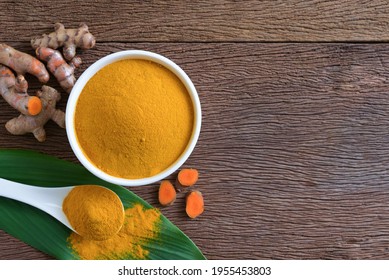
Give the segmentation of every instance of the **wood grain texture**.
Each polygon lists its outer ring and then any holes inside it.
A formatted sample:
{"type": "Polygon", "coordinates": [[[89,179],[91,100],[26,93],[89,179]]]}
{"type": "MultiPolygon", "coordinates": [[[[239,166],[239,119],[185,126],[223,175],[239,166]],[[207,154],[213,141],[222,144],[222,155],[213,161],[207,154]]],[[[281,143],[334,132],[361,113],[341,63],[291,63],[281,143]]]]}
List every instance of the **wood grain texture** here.
{"type": "Polygon", "coordinates": [[[325,0],[251,1],[107,1],[98,0],[89,1],[17,1],[1,0],[0,5],[0,21],[2,25],[0,32],[0,40],[29,41],[33,36],[52,31],[53,24],[57,21],[61,21],[67,26],[73,26],[79,22],[86,22],[99,41],[112,42],[142,42],[147,41],[158,42],[162,41],[179,42],[203,42],[216,41],[220,42],[255,41],[273,42],[298,41],[312,42],[347,41],[389,41],[389,2],[382,0],[362,0],[340,1],[325,0]]]}
{"type": "MultiPolygon", "coordinates": [[[[250,43],[99,43],[96,48],[83,54],[85,63],[78,73],[95,60],[114,51],[129,49],[141,49],[158,52],[170,58],[182,67],[192,79],[199,93],[203,111],[203,124],[198,145],[184,166],[198,168],[200,172],[198,187],[204,194],[206,210],[199,219],[189,221],[184,212],[184,194],[180,195],[173,206],[161,209],[163,213],[195,242],[209,259],[389,259],[389,253],[389,102],[389,47],[385,44],[272,44],[250,43]]],[[[3,125],[16,112],[0,100],[0,147],[34,149],[76,162],[67,142],[65,132],[52,124],[47,127],[48,141],[42,144],[36,142],[31,136],[17,137],[9,135],[3,125]]],[[[0,259],[48,259],[46,255],[10,237],[5,233],[0,233],[0,259]]],[[[157,184],[146,187],[137,187],[130,189],[158,208],[157,199],[157,184]]],[[[66,95],[59,105],[65,107],[66,95]]],[[[38,88],[31,77],[33,87],[38,88]]]]}

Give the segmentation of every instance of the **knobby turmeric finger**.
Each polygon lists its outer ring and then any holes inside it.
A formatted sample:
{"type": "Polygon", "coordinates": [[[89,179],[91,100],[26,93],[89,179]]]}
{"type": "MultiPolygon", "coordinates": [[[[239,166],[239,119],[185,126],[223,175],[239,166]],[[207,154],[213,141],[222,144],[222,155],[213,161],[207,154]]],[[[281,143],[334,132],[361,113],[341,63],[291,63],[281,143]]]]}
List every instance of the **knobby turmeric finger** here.
{"type": "Polygon", "coordinates": [[[29,54],[18,51],[8,45],[4,44],[0,44],[0,63],[7,66],[11,68],[18,74],[24,75],[25,73],[29,73],[37,77],[41,83],[46,83],[49,79],[49,74],[46,69],[44,65],[37,59],[29,54]]]}
{"type": "Polygon", "coordinates": [[[55,77],[63,89],[68,93],[70,93],[76,81],[74,74],[74,70],[81,64],[81,59],[78,57],[74,57],[68,65],[59,51],[50,48],[44,47],[38,47],[36,50],[36,54],[39,59],[45,61],[49,70],[55,77]]]}
{"type": "Polygon", "coordinates": [[[3,65],[0,65],[0,94],[12,107],[16,109],[24,115],[31,116],[37,115],[41,112],[42,108],[42,104],[40,98],[33,96],[28,95],[27,92],[28,85],[27,82],[21,74],[16,78],[11,70],[7,67],[3,65]]]}
{"type": "Polygon", "coordinates": [[[195,169],[183,169],[178,173],[177,180],[180,186],[184,187],[188,187],[192,186],[197,182],[199,174],[197,170],[195,169]]]}
{"type": "Polygon", "coordinates": [[[204,211],[204,202],[202,194],[200,191],[193,191],[189,192],[186,198],[186,212],[189,217],[193,219],[197,217],[203,213],[204,211]]]}
{"type": "Polygon", "coordinates": [[[93,35],[89,31],[87,25],[83,23],[76,29],[66,29],[62,23],[56,23],[54,27],[55,31],[49,34],[44,34],[39,37],[31,39],[31,44],[34,49],[36,49],[39,47],[48,47],[54,49],[61,47],[63,47],[64,56],[67,61],[71,60],[75,57],[76,53],[76,48],[87,49],[94,47],[96,41],[93,35]]]}
{"type": "Polygon", "coordinates": [[[161,205],[166,206],[173,204],[176,198],[176,191],[174,187],[171,182],[167,180],[163,180],[160,184],[158,195],[159,201],[161,205]]]}
{"type": "MultiPolygon", "coordinates": [[[[25,79],[23,75],[17,75],[15,83],[15,90],[19,93],[26,93],[28,89],[28,83],[25,79]]],[[[1,72],[4,73],[4,71],[1,72]]]]}
{"type": "MultiPolygon", "coordinates": [[[[14,135],[22,135],[28,133],[33,133],[36,139],[41,142],[45,141],[46,137],[46,133],[44,127],[48,120],[52,120],[60,126],[60,127],[65,128],[65,114],[62,110],[56,109],[56,104],[60,99],[60,93],[53,88],[44,85],[41,90],[37,92],[37,97],[29,96],[27,97],[31,99],[37,98],[36,99],[36,102],[41,102],[40,106],[41,110],[39,114],[33,115],[26,115],[20,110],[23,113],[18,117],[14,118],[8,121],[5,126],[8,132],[14,135]]],[[[39,109],[39,104],[29,104],[35,102],[35,101],[32,101],[28,103],[29,108],[33,113],[39,109]]]]}

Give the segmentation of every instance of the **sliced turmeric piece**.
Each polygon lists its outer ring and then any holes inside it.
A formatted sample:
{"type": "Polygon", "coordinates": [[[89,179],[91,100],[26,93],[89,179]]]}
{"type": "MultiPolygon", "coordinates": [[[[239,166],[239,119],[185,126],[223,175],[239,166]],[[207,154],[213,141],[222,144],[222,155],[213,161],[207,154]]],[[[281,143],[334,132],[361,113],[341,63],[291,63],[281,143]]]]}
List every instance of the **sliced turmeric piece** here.
{"type": "Polygon", "coordinates": [[[166,180],[162,180],[160,184],[158,196],[160,204],[163,206],[168,206],[174,203],[174,202],[176,198],[176,191],[173,185],[170,181],[166,180]]]}
{"type": "Polygon", "coordinates": [[[53,88],[44,85],[41,90],[37,92],[37,99],[41,101],[42,103],[41,107],[42,111],[37,115],[33,116],[22,114],[18,117],[12,119],[7,122],[5,126],[8,132],[14,135],[22,135],[28,133],[32,133],[39,142],[43,142],[46,138],[46,134],[44,126],[50,119],[57,123],[60,127],[65,128],[65,114],[62,110],[56,109],[56,103],[60,100],[61,96],[59,92],[53,88]]]}
{"type": "Polygon", "coordinates": [[[200,191],[190,191],[187,196],[186,199],[186,212],[189,217],[193,219],[197,217],[203,213],[204,211],[204,202],[202,194],[200,191]]]}
{"type": "Polygon", "coordinates": [[[41,112],[42,108],[42,104],[40,98],[35,96],[31,96],[27,94],[28,84],[22,75],[15,77],[13,73],[9,68],[5,66],[0,64],[0,95],[13,107],[25,115],[33,116],[37,115],[41,112]]]}
{"type": "Polygon", "coordinates": [[[177,179],[178,185],[184,187],[188,187],[192,186],[197,182],[199,175],[198,170],[196,169],[182,169],[178,174],[177,179]]]}
{"type": "Polygon", "coordinates": [[[40,98],[39,98],[35,96],[31,96],[28,102],[27,107],[29,114],[32,116],[38,115],[41,112],[42,108],[42,104],[40,98]]]}

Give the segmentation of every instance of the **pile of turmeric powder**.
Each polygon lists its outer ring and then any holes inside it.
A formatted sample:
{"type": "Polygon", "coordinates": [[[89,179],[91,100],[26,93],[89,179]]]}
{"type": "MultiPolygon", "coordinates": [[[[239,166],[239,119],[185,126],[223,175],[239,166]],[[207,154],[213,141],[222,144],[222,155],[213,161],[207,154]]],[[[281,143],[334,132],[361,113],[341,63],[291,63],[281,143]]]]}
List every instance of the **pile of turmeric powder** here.
{"type": "Polygon", "coordinates": [[[125,212],[124,224],[120,231],[110,239],[99,241],[94,240],[83,237],[75,233],[71,233],[68,239],[69,244],[79,258],[82,259],[94,260],[99,259],[148,259],[149,252],[146,247],[151,242],[158,239],[160,231],[161,219],[161,214],[156,208],[145,209],[141,204],[135,204],[124,211],[125,212]]]}
{"type": "Polygon", "coordinates": [[[117,234],[123,225],[124,215],[123,205],[119,197],[112,191],[102,186],[90,185],[84,185],[80,186],[77,186],[71,190],[64,200],[63,205],[63,210],[74,230],[83,237],[93,240],[106,240],[117,234]]]}
{"type": "Polygon", "coordinates": [[[185,86],[177,76],[165,67],[152,61],[137,59],[125,59],[105,66],[88,81],[79,97],[75,110],[74,123],[77,140],[88,158],[96,167],[108,174],[119,178],[136,179],[150,177],[155,175],[166,169],[176,161],[186,148],[192,134],[194,121],[194,110],[190,96],[185,86]]]}
{"type": "Polygon", "coordinates": [[[135,204],[128,208],[123,213],[123,205],[119,197],[112,191],[101,186],[89,185],[77,186],[69,192],[63,203],[63,209],[71,225],[77,231],[71,233],[68,239],[69,245],[73,250],[76,256],[82,259],[147,259],[149,252],[145,247],[154,239],[158,238],[160,230],[161,218],[160,212],[154,208],[146,209],[140,204],[135,204]]]}

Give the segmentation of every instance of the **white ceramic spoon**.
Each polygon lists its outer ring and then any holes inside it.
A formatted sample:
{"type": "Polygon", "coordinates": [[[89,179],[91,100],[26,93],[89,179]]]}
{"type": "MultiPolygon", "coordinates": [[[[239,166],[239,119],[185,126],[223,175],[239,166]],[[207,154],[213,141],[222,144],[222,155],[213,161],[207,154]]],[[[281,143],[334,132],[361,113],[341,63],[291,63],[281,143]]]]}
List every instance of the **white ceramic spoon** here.
{"type": "Polygon", "coordinates": [[[64,199],[75,186],[61,187],[46,187],[32,186],[11,181],[0,178],[0,196],[10,198],[28,204],[37,208],[49,214],[55,218],[69,228],[75,232],[68,219],[63,211],[62,207],[64,199]]]}

